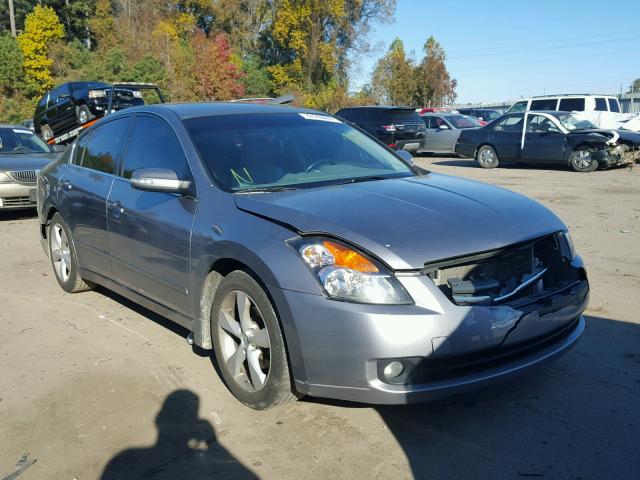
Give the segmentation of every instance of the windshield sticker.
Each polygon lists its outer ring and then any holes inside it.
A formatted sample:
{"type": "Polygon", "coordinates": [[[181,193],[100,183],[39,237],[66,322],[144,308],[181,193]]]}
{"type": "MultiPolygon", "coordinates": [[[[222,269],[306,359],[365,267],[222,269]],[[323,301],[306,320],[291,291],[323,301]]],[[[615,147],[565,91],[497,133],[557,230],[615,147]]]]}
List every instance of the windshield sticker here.
{"type": "Polygon", "coordinates": [[[308,120],[312,120],[323,121],[333,123],[342,123],[341,121],[333,117],[332,117],[325,115],[313,114],[303,113],[299,113],[300,116],[308,120]]]}
{"type": "Polygon", "coordinates": [[[16,129],[12,129],[14,133],[20,133],[33,135],[33,132],[29,131],[30,130],[16,129]]]}
{"type": "Polygon", "coordinates": [[[238,184],[239,186],[248,185],[252,185],[254,182],[251,176],[245,167],[242,169],[247,178],[245,178],[237,173],[234,169],[230,169],[230,172],[238,184]]]}

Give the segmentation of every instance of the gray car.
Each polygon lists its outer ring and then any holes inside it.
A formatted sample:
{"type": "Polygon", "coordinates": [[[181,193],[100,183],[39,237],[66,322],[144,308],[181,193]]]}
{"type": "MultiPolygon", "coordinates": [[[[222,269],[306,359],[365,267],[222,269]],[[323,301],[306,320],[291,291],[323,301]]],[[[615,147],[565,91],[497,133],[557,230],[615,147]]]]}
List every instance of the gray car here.
{"type": "Polygon", "coordinates": [[[59,156],[52,147],[46,144],[31,131],[21,126],[0,124],[0,210],[34,209],[36,205],[36,180],[38,172],[45,166],[59,156]]]}
{"type": "Polygon", "coordinates": [[[192,332],[189,338],[202,349],[212,349],[225,384],[240,401],[256,409],[267,408],[304,395],[395,405],[432,399],[509,377],[569,350],[582,335],[589,288],[582,260],[575,253],[565,225],[546,208],[518,194],[476,182],[416,170],[407,159],[335,117],[311,110],[275,106],[220,103],[138,106],[109,115],[83,133],[59,161],[43,169],[38,186],[40,233],[58,282],[66,292],[79,292],[100,284],[171,319],[192,332]]]}
{"type": "Polygon", "coordinates": [[[455,153],[456,146],[462,130],[478,128],[482,125],[473,117],[456,113],[440,112],[435,113],[426,113],[421,115],[426,127],[426,133],[423,146],[418,151],[418,153],[455,153]]]}

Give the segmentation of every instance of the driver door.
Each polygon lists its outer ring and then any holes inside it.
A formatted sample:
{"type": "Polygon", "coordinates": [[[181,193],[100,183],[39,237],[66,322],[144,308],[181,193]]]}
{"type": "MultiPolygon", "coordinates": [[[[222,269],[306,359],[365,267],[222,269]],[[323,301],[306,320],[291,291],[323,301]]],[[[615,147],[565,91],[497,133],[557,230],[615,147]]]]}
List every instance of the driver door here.
{"type": "Polygon", "coordinates": [[[524,141],[522,149],[522,160],[527,162],[536,163],[563,163],[566,145],[565,136],[553,122],[548,118],[542,115],[530,114],[527,118],[525,130],[524,141]]]}

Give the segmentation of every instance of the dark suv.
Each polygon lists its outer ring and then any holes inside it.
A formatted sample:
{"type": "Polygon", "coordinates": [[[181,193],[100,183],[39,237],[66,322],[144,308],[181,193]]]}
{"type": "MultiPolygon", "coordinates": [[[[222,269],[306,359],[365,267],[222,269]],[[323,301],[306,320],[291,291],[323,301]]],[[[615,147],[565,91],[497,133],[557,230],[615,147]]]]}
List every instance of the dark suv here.
{"type": "MultiPolygon", "coordinates": [[[[97,82],[70,82],[61,85],[46,93],[38,103],[34,116],[34,129],[43,139],[47,140],[105,114],[108,105],[111,86],[105,83],[97,82]]],[[[116,88],[112,104],[112,110],[119,110],[127,107],[145,104],[141,95],[137,90],[121,88],[116,88]]]]}
{"type": "Polygon", "coordinates": [[[412,108],[391,106],[367,106],[361,107],[346,108],[338,111],[336,115],[353,124],[363,129],[393,149],[402,149],[412,152],[418,151],[424,144],[426,128],[424,123],[418,114],[412,108]]]}

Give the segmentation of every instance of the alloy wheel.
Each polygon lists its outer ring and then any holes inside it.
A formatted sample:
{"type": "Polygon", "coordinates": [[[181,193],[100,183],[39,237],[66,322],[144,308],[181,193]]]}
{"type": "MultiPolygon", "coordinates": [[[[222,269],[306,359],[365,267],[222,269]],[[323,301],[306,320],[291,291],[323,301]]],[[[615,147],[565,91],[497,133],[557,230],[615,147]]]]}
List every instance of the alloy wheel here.
{"type": "Polygon", "coordinates": [[[252,298],[245,292],[238,290],[233,290],[224,297],[218,315],[218,331],[220,342],[220,350],[224,363],[220,368],[226,368],[238,385],[247,391],[254,392],[261,390],[265,385],[267,381],[271,364],[270,349],[271,344],[270,337],[266,324],[261,313],[252,298]]]}
{"type": "Polygon", "coordinates": [[[495,155],[492,149],[488,148],[483,148],[485,149],[482,149],[479,155],[479,162],[483,165],[491,165],[495,160],[495,155]]]}
{"type": "Polygon", "coordinates": [[[69,243],[64,228],[59,224],[54,224],[51,230],[52,233],[50,241],[52,261],[55,272],[59,279],[64,283],[66,283],[70,277],[72,264],[71,261],[71,255],[69,243]]]}
{"type": "Polygon", "coordinates": [[[580,150],[574,153],[574,163],[577,168],[582,169],[587,169],[591,164],[593,160],[591,154],[590,150],[580,150]]]}
{"type": "Polygon", "coordinates": [[[78,117],[79,123],[83,124],[87,123],[88,119],[88,116],[86,111],[82,109],[81,109],[78,114],[78,117]]]}

